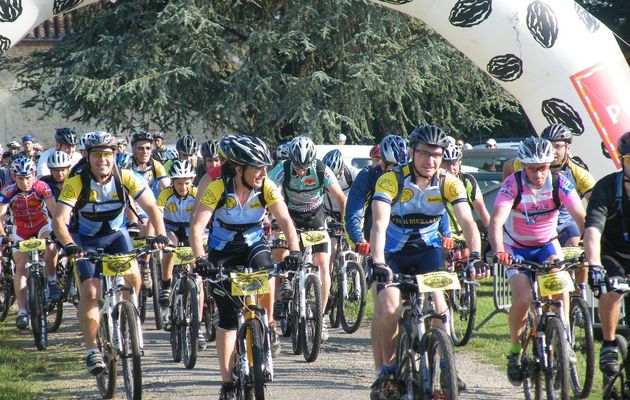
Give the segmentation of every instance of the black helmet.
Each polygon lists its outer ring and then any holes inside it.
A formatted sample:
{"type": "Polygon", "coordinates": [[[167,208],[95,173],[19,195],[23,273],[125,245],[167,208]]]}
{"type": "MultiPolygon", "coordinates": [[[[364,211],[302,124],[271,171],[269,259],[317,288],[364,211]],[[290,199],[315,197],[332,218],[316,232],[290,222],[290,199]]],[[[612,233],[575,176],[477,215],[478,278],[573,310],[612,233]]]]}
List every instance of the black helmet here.
{"type": "Polygon", "coordinates": [[[153,142],[153,134],[147,131],[136,131],[132,133],[131,138],[131,145],[133,146],[136,142],[143,141],[153,142]]]}
{"type": "Polygon", "coordinates": [[[201,153],[203,158],[214,158],[219,157],[218,148],[218,143],[215,139],[210,139],[202,144],[201,149],[201,153]]]}
{"type": "Polygon", "coordinates": [[[169,160],[168,153],[166,150],[156,150],[154,149],[152,154],[152,158],[155,160],[161,162],[159,163],[164,163],[169,160]]]}
{"type": "Polygon", "coordinates": [[[158,131],[157,131],[153,133],[153,138],[156,139],[164,139],[164,132],[158,131]]]}
{"type": "Polygon", "coordinates": [[[264,141],[254,136],[242,135],[230,135],[222,138],[219,145],[222,155],[229,161],[238,165],[258,167],[270,166],[274,163],[267,146],[264,141]]]}
{"type": "Polygon", "coordinates": [[[617,147],[618,152],[622,156],[629,154],[630,154],[630,130],[619,137],[617,147]]]}
{"type": "Polygon", "coordinates": [[[563,141],[571,144],[573,134],[569,128],[563,124],[557,124],[552,124],[545,128],[542,132],[541,137],[550,141],[550,142],[563,141]]]}
{"type": "Polygon", "coordinates": [[[116,151],[116,140],[110,133],[103,131],[94,131],[96,132],[91,132],[85,135],[86,136],[85,145],[85,150],[89,151],[94,148],[104,147],[109,148],[116,151]]]}
{"type": "Polygon", "coordinates": [[[78,138],[77,132],[70,128],[60,128],[55,131],[55,141],[63,145],[68,145],[73,146],[77,144],[78,138]]]}
{"type": "Polygon", "coordinates": [[[432,125],[425,124],[417,127],[413,130],[409,138],[410,147],[415,150],[415,145],[419,143],[431,146],[442,147],[440,148],[446,149],[449,143],[448,137],[442,129],[432,125]]]}
{"type": "Polygon", "coordinates": [[[176,148],[178,152],[186,154],[192,155],[197,153],[198,145],[196,140],[193,136],[189,135],[185,135],[178,138],[176,144],[176,148]]]}

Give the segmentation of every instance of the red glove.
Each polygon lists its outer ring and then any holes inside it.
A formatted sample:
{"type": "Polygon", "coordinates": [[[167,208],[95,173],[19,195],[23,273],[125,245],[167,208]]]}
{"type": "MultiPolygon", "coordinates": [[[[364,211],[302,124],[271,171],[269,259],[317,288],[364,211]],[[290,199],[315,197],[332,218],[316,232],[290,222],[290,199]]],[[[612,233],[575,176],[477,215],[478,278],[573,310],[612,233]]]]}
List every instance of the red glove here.
{"type": "Polygon", "coordinates": [[[497,252],[494,257],[496,262],[500,264],[507,265],[511,264],[510,263],[510,254],[505,252],[497,252]]]}
{"type": "Polygon", "coordinates": [[[448,251],[452,250],[454,246],[454,241],[452,238],[448,237],[442,237],[442,244],[443,250],[448,251]]]}
{"type": "Polygon", "coordinates": [[[361,255],[365,256],[370,254],[370,247],[369,243],[364,241],[365,242],[360,242],[356,244],[356,250],[359,255],[361,255]]]}

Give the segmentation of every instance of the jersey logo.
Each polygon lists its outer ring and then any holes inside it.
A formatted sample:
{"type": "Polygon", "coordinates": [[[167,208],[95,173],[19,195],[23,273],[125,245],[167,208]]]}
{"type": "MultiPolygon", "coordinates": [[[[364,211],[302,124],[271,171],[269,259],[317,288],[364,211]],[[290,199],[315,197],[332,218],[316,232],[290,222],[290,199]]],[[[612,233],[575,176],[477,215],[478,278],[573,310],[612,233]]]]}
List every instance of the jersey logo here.
{"type": "Polygon", "coordinates": [[[89,198],[89,202],[96,202],[98,198],[98,194],[97,191],[93,190],[90,190],[89,198]]]}
{"type": "Polygon", "coordinates": [[[174,213],[176,212],[178,208],[176,204],[174,203],[169,203],[167,206],[168,210],[172,213],[174,213]]]}
{"type": "Polygon", "coordinates": [[[236,208],[236,200],[231,196],[227,196],[225,208],[228,209],[233,209],[235,206],[236,208]]]}
{"type": "Polygon", "coordinates": [[[254,200],[256,201],[251,202],[249,206],[250,209],[257,209],[262,207],[262,206],[259,200],[254,200]]]}
{"type": "Polygon", "coordinates": [[[63,198],[70,199],[75,199],[78,197],[74,190],[72,186],[68,185],[64,185],[61,195],[63,198]]]}
{"type": "Polygon", "coordinates": [[[449,193],[452,198],[457,198],[459,195],[456,185],[450,185],[449,189],[449,193]]]}
{"type": "Polygon", "coordinates": [[[442,197],[438,195],[439,196],[427,196],[427,202],[430,203],[442,203],[442,197]]]}
{"type": "Polygon", "coordinates": [[[315,178],[308,178],[304,179],[304,184],[308,186],[311,186],[316,184],[316,182],[315,178]]]}
{"type": "Polygon", "coordinates": [[[191,212],[193,210],[193,206],[191,205],[185,208],[186,213],[187,212],[191,212]]]}
{"type": "Polygon", "coordinates": [[[269,182],[267,187],[265,191],[265,194],[269,201],[274,201],[279,200],[280,196],[280,192],[274,189],[276,188],[269,182]]]}
{"type": "Polygon", "coordinates": [[[380,190],[385,192],[392,193],[394,188],[394,183],[392,180],[388,179],[380,179],[377,181],[377,185],[380,190]]]}
{"type": "Polygon", "coordinates": [[[212,191],[208,190],[207,190],[202,197],[203,198],[199,201],[202,203],[207,206],[210,205],[215,205],[217,204],[217,200],[215,195],[214,195],[212,191]]]}
{"type": "Polygon", "coordinates": [[[413,198],[414,194],[412,190],[408,188],[405,188],[402,193],[401,198],[402,203],[405,203],[409,201],[413,198]]]}

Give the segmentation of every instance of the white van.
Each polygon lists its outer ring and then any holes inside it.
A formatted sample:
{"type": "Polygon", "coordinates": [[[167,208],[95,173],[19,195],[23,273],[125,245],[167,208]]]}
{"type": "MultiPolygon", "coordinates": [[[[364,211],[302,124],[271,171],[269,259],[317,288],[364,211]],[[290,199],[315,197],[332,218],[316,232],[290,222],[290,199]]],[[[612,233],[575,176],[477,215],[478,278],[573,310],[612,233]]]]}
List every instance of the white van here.
{"type": "Polygon", "coordinates": [[[360,169],[371,165],[371,159],[369,156],[370,149],[374,146],[364,145],[316,145],[317,154],[317,158],[321,160],[325,154],[332,150],[337,149],[341,151],[346,165],[351,165],[358,169],[360,169]]]}

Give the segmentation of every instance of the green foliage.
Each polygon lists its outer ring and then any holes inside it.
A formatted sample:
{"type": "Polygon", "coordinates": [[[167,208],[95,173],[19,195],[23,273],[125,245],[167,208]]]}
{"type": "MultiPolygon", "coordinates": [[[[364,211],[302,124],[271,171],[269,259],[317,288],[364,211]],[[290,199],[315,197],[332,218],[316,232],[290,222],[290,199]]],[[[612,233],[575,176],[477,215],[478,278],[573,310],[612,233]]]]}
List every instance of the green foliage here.
{"type": "Polygon", "coordinates": [[[45,52],[36,52],[24,58],[3,59],[4,66],[16,72],[22,89],[32,89],[35,93],[25,104],[83,122],[91,121],[113,130],[126,129],[150,121],[164,130],[195,131],[200,125],[208,135],[234,131],[258,135],[275,142],[306,133],[318,141],[331,142],[339,131],[346,132],[350,143],[368,143],[390,133],[406,134],[418,123],[435,123],[457,137],[471,130],[490,129],[500,124],[497,113],[518,111],[516,100],[495,84],[460,53],[420,22],[362,0],[240,0],[236,1],[196,0],[119,0],[117,4],[84,13],[79,32],[68,36],[57,46],[45,52]]]}

